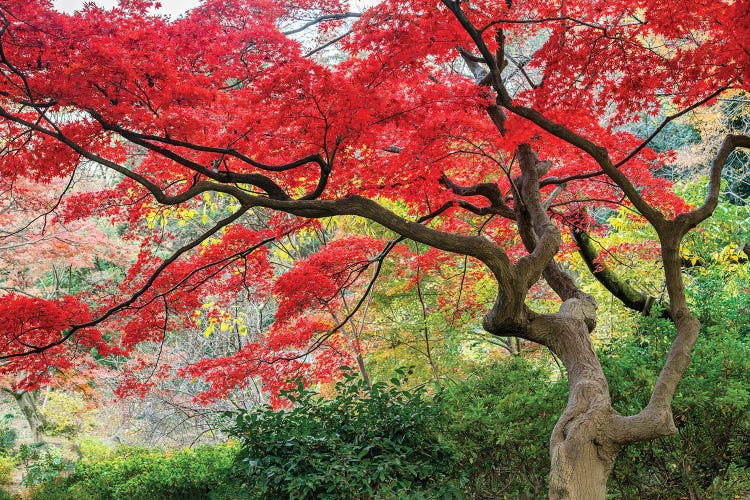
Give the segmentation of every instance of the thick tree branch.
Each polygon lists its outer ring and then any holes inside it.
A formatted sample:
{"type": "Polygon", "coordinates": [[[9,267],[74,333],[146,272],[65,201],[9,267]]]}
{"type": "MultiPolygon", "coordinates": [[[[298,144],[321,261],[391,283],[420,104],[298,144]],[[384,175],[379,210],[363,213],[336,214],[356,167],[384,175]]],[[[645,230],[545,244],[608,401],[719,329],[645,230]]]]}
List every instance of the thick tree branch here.
{"type": "Polygon", "coordinates": [[[503,249],[482,236],[464,236],[436,230],[419,223],[405,220],[376,202],[360,196],[352,196],[338,200],[278,200],[248,195],[247,202],[253,205],[281,211],[304,217],[318,218],[339,215],[354,215],[369,219],[409,239],[453,253],[472,256],[484,262],[500,278],[511,274],[511,264],[503,249]]]}
{"type": "MultiPolygon", "coordinates": [[[[514,180],[515,190],[517,199],[514,206],[519,233],[528,251],[533,253],[538,246],[545,228],[554,227],[547,213],[546,203],[542,202],[539,187],[539,177],[549,168],[547,162],[539,162],[529,146],[525,144],[520,147],[517,155],[522,171],[522,175],[514,180]]],[[[542,276],[559,297],[564,301],[571,299],[578,299],[594,305],[594,300],[580,289],[566,272],[562,270],[552,256],[546,263],[542,271],[542,276]]],[[[595,316],[591,316],[587,322],[588,331],[594,330],[595,322],[595,316]]]]}
{"type": "Polygon", "coordinates": [[[510,219],[515,219],[515,214],[511,208],[505,203],[502,193],[496,183],[482,183],[470,186],[462,186],[457,184],[452,181],[444,174],[440,177],[439,182],[455,194],[461,196],[483,196],[491,203],[489,208],[493,208],[492,212],[503,216],[510,219]]]}
{"type": "Polygon", "coordinates": [[[150,134],[145,134],[129,130],[119,125],[108,122],[100,115],[94,111],[90,110],[88,112],[96,121],[100,123],[105,130],[109,130],[117,133],[127,140],[138,139],[143,141],[158,142],[176,147],[180,147],[197,151],[208,152],[233,157],[256,168],[270,172],[285,172],[304,165],[312,163],[316,163],[322,168],[327,168],[328,166],[324,158],[318,154],[313,154],[285,164],[279,165],[273,165],[260,162],[255,160],[248,156],[241,153],[230,147],[221,147],[207,146],[198,144],[150,134]]]}
{"type": "MultiPolygon", "coordinates": [[[[602,264],[597,262],[598,252],[588,233],[580,229],[575,229],[571,232],[578,246],[579,254],[592,274],[602,285],[628,308],[640,312],[644,315],[648,315],[656,302],[656,298],[648,295],[637,290],[610,269],[602,264]]],[[[668,306],[661,314],[665,317],[669,317],[668,306]]]]}
{"type": "Polygon", "coordinates": [[[721,174],[724,166],[730,154],[737,148],[750,148],[750,136],[742,135],[728,135],[723,142],[718,151],[712,163],[709,174],[709,184],[708,189],[704,203],[699,207],[689,212],[679,214],[675,219],[675,223],[680,227],[683,234],[704,220],[712,215],[717,205],[720,192],[721,174]]]}
{"type": "MultiPolygon", "coordinates": [[[[194,171],[219,182],[225,183],[248,184],[256,186],[275,198],[290,198],[282,188],[268,177],[260,174],[239,173],[208,168],[184,157],[169,149],[157,145],[152,143],[158,142],[178,147],[182,147],[198,151],[210,152],[234,157],[254,167],[271,172],[284,172],[311,163],[319,164],[320,176],[316,188],[301,199],[314,199],[321,195],[326,185],[330,172],[330,161],[326,161],[320,154],[313,154],[283,165],[271,165],[259,162],[230,148],[209,147],[152,135],[142,134],[130,131],[118,125],[107,123],[103,118],[93,111],[89,111],[92,117],[100,123],[104,129],[115,132],[127,140],[178,163],[194,171]]],[[[332,154],[335,155],[338,143],[332,154]]]]}
{"type": "Polygon", "coordinates": [[[549,167],[545,163],[537,160],[536,155],[528,144],[521,144],[518,149],[517,155],[522,173],[517,192],[521,197],[515,203],[518,226],[525,226],[525,233],[529,235],[529,244],[527,248],[530,254],[519,259],[516,265],[523,270],[528,288],[538,280],[543,271],[552,261],[562,242],[559,230],[548,217],[544,208],[539,187],[539,175],[549,167]]]}

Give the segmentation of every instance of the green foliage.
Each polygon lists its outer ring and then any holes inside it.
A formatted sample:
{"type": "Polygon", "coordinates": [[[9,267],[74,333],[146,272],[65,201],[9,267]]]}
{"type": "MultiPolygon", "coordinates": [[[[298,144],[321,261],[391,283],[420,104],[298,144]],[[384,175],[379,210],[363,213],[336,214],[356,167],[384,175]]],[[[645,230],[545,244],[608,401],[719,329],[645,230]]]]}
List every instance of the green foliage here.
{"type": "Polygon", "coordinates": [[[28,445],[24,444],[19,447],[18,454],[19,461],[23,463],[26,471],[22,480],[22,484],[26,486],[32,486],[37,485],[51,481],[60,476],[62,472],[70,468],[72,464],[64,458],[59,450],[48,446],[42,442],[28,445]]]}
{"type": "MultiPolygon", "coordinates": [[[[33,495],[38,499],[228,498],[541,498],[546,490],[549,470],[548,437],[565,404],[567,389],[564,378],[551,363],[512,357],[490,365],[465,382],[450,384],[431,398],[425,389],[405,390],[403,370],[390,384],[378,383],[370,390],[354,375],[348,373],[332,399],[324,399],[301,385],[286,395],[295,406],[279,412],[267,407],[234,415],[231,432],[239,441],[239,446],[204,448],[168,453],[129,448],[114,451],[90,444],[80,445],[84,458],[66,478],[44,460],[48,478],[33,495]]],[[[703,325],[690,368],[674,399],[674,416],[680,431],[676,436],[627,447],[618,458],[609,486],[613,498],[741,498],[750,491],[750,299],[743,279],[732,266],[717,265],[691,271],[692,304],[703,325]]],[[[675,333],[670,322],[652,317],[640,317],[637,332],[611,340],[601,349],[603,367],[610,383],[614,407],[623,414],[632,414],[644,407],[675,333]]]]}
{"type": "Polygon", "coordinates": [[[11,423],[14,418],[14,414],[5,414],[0,420],[0,456],[8,456],[13,450],[16,444],[17,435],[15,430],[11,428],[11,423]]]}
{"type": "Polygon", "coordinates": [[[460,497],[461,474],[456,472],[457,461],[451,449],[440,438],[439,417],[440,408],[428,400],[425,389],[408,390],[402,387],[404,372],[400,371],[401,378],[392,379],[391,384],[377,383],[369,390],[355,374],[348,374],[337,386],[337,395],[332,399],[322,399],[301,384],[285,396],[294,403],[293,409],[276,411],[269,407],[235,415],[230,433],[241,440],[241,447],[237,463],[240,477],[247,485],[249,498],[340,499],[371,498],[443,498],[460,497]]]}
{"type": "MultiPolygon", "coordinates": [[[[701,138],[699,133],[692,124],[672,121],[667,123],[661,132],[650,142],[649,146],[657,152],[662,152],[674,150],[682,148],[689,144],[699,142],[701,138]]],[[[626,128],[633,133],[644,139],[649,136],[652,132],[662,121],[664,117],[654,117],[644,113],[640,118],[640,120],[629,124],[626,128]]],[[[669,172],[658,171],[657,174],[664,176],[669,172]]]]}
{"type": "Polygon", "coordinates": [[[16,467],[16,461],[12,457],[4,456],[0,456],[0,484],[8,484],[12,482],[13,477],[13,473],[16,467]]]}
{"type": "MultiPolygon", "coordinates": [[[[683,254],[700,257],[703,261],[730,263],[740,256],[736,246],[750,241],[750,205],[732,204],[723,202],[718,204],[712,216],[701,223],[696,230],[688,233],[682,246],[683,254]],[[726,248],[731,244],[735,248],[726,248]],[[737,256],[733,259],[731,253],[737,256]]],[[[702,203],[708,186],[708,178],[703,178],[699,180],[677,188],[677,194],[696,206],[702,203]]],[[[744,267],[740,266],[736,269],[741,273],[744,267]]],[[[747,266],[744,266],[745,272],[745,276],[747,272],[747,266]]]]}
{"type": "Polygon", "coordinates": [[[488,367],[476,379],[449,387],[441,394],[447,435],[461,455],[461,467],[471,477],[467,493],[476,498],[540,498],[546,493],[549,470],[549,454],[547,439],[564,407],[567,394],[565,380],[556,380],[549,370],[521,357],[513,357],[488,367]]]}
{"type": "Polygon", "coordinates": [[[193,499],[237,499],[239,487],[228,480],[229,472],[237,450],[235,446],[225,445],[214,447],[207,446],[170,452],[149,449],[124,447],[117,450],[113,456],[102,460],[98,454],[87,456],[76,464],[74,470],[66,477],[60,477],[47,481],[39,488],[33,491],[32,498],[37,499],[81,500],[172,499],[176,500],[193,499]]]}
{"type": "MultiPolygon", "coordinates": [[[[691,365],[675,396],[673,411],[679,430],[677,435],[627,447],[618,458],[612,478],[611,491],[625,498],[664,498],[679,497],[690,491],[691,496],[709,498],[732,498],[748,491],[750,472],[750,360],[750,337],[731,327],[729,311],[723,327],[706,325],[692,355],[691,365]]],[[[662,364],[673,333],[672,325],[665,321],[648,318],[642,324],[643,335],[635,340],[627,339],[613,343],[609,348],[611,356],[605,358],[605,367],[613,392],[613,403],[618,411],[631,414],[646,404],[658,369],[662,364]]]]}

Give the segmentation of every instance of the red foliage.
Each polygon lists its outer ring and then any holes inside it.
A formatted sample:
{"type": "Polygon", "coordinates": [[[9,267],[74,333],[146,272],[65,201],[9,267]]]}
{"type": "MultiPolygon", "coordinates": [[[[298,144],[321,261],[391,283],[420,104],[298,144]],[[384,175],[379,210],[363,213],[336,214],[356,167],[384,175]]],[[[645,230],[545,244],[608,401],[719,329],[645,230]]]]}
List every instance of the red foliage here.
{"type": "MultiPolygon", "coordinates": [[[[319,218],[332,214],[304,204],[307,199],[344,200],[355,194],[385,203],[396,212],[416,219],[450,201],[454,205],[428,224],[445,231],[467,235],[481,233],[504,247],[513,260],[526,253],[512,222],[499,217],[477,220],[461,209],[473,204],[475,213],[488,208],[484,196],[457,196],[438,181],[443,174],[461,186],[491,181],[511,206],[518,167],[512,152],[526,142],[551,166],[542,179],[542,197],[556,196],[550,209],[556,222],[569,225],[584,205],[613,206],[624,203],[621,190],[605,179],[592,157],[518,115],[507,112],[503,135],[486,111],[496,97],[470,77],[456,46],[472,51],[478,46],[443,2],[423,0],[387,0],[374,5],[351,23],[351,33],[341,39],[336,57],[327,58],[306,46],[310,39],[285,35],[282,26],[300,27],[293,19],[323,17],[319,38],[326,41],[348,29],[341,20],[349,5],[342,1],[210,0],[175,20],[147,13],[152,2],[130,0],[109,11],[91,5],[72,15],[57,13],[47,1],[5,0],[0,8],[0,102],[1,190],[15,196],[30,184],[42,191],[50,181],[69,178],[90,162],[116,173],[118,181],[62,193],[49,224],[100,220],[129,225],[123,238],[141,242],[138,258],[119,261],[127,276],[108,297],[94,295],[47,300],[5,294],[0,309],[4,355],[13,355],[57,342],[70,328],[94,318],[107,330],[109,344],[131,354],[140,342],[162,340],[166,332],[195,328],[193,312],[209,299],[227,305],[242,293],[279,301],[275,325],[232,355],[193,364],[183,373],[203,377],[212,385],[205,398],[217,397],[257,375],[276,390],[298,371],[323,381],[348,359],[332,335],[313,356],[306,352],[337,323],[324,314],[339,313],[346,293],[363,291],[373,259],[387,243],[379,238],[350,237],[332,241],[281,275],[265,245],[302,229],[323,227],[304,217],[319,218]],[[208,191],[231,197],[239,188],[247,197],[211,204],[202,197],[208,191]],[[144,222],[163,214],[163,225],[144,222]]],[[[643,198],[669,217],[689,208],[670,191],[670,182],[655,175],[665,161],[622,126],[645,115],[664,115],[706,99],[724,87],[747,88],[750,77],[748,2],[583,0],[561,2],[474,0],[461,11],[481,31],[474,34],[493,52],[502,40],[520,59],[501,69],[513,85],[513,105],[530,107],[606,149],[643,198]]],[[[71,345],[108,352],[96,329],[77,330],[70,341],[22,359],[12,358],[1,370],[28,370],[30,384],[43,383],[47,366],[70,367],[71,345]]],[[[447,263],[444,253],[432,250],[403,260],[409,267],[430,273],[447,263]]]]}
{"type": "MultiPolygon", "coordinates": [[[[91,316],[87,306],[74,297],[68,296],[58,300],[45,300],[7,293],[0,302],[0,326],[2,351],[5,355],[20,353],[39,346],[46,346],[59,341],[69,328],[89,321],[91,316]]],[[[16,389],[30,390],[51,381],[54,376],[54,369],[66,370],[75,366],[77,361],[68,346],[63,344],[46,349],[42,354],[34,356],[13,357],[0,367],[0,374],[20,374],[21,378],[15,384],[16,389]]],[[[99,354],[105,356],[112,351],[103,340],[101,332],[94,328],[85,328],[77,331],[70,342],[85,350],[96,349],[99,354]]]]}

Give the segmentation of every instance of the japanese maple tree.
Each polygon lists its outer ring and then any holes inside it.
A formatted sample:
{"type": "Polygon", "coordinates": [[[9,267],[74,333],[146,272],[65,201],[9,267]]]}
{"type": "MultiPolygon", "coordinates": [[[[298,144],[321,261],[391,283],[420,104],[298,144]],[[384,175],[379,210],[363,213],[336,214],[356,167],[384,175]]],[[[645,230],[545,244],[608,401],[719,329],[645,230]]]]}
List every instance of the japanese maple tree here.
{"type": "MultiPolygon", "coordinates": [[[[209,0],[177,20],[151,15],[149,0],[122,0],[118,9],[103,10],[91,5],[72,16],[55,12],[48,1],[6,0],[0,7],[0,127],[4,184],[72,177],[84,161],[117,173],[121,181],[96,193],[60,192],[55,218],[67,222],[96,216],[130,223],[128,236],[141,241],[141,251],[116,295],[68,297],[57,302],[6,294],[2,308],[3,356],[11,365],[21,359],[32,367],[65,357],[66,350],[103,341],[98,330],[116,322],[119,333],[105,339],[118,353],[129,354],[137,344],[189,326],[206,297],[229,297],[244,290],[289,293],[269,336],[247,345],[231,357],[190,368],[190,375],[205,373],[220,388],[244,383],[242,379],[260,373],[266,377],[341,360],[312,350],[332,340],[339,326],[308,310],[334,307],[344,289],[380,273],[362,274],[362,266],[379,266],[399,240],[408,239],[481,262],[497,284],[496,300],[483,317],[483,328],[495,336],[517,336],[549,347],[566,366],[571,397],[551,437],[551,498],[604,498],[607,479],[619,450],[628,444],[677,432],[669,407],[700,328],[685,299],[679,249],[683,236],[712,214],[719,196],[722,167],[734,149],[750,147],[750,136],[727,136],[708,167],[709,185],[704,204],[693,208],[673,195],[668,182],[654,174],[671,158],[651,151],[648,143],[670,122],[729,91],[746,90],[750,72],[750,4],[745,1],[536,1],[386,0],[358,13],[343,1],[209,0]],[[646,219],[658,234],[671,316],[678,332],[648,405],[635,415],[619,415],[611,406],[608,386],[589,336],[596,326],[596,304],[558,264],[565,227],[584,233],[591,221],[585,207],[624,205],[646,219]],[[316,219],[349,215],[368,218],[393,232],[392,240],[350,240],[308,260],[276,285],[269,245],[286,235],[314,227],[316,219]],[[541,278],[561,301],[558,312],[542,314],[528,305],[528,293],[541,278]],[[627,132],[625,126],[647,113],[664,119],[645,140],[627,132]],[[293,281],[316,284],[315,294],[293,293],[293,281]]],[[[612,292],[625,296],[613,277],[612,292]]]]}

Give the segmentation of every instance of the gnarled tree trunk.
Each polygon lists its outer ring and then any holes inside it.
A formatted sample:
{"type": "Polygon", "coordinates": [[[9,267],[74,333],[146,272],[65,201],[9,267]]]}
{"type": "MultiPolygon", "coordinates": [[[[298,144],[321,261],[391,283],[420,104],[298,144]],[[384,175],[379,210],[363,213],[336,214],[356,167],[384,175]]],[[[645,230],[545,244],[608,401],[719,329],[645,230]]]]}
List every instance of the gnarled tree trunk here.
{"type": "Polygon", "coordinates": [[[550,333],[554,339],[549,346],[562,360],[568,371],[569,395],[567,406],[554,428],[550,442],[550,452],[551,466],[549,495],[551,499],[605,499],[607,481],[613,467],[616,456],[621,447],[613,441],[610,432],[614,411],[611,405],[608,385],[589,337],[589,330],[583,320],[558,314],[551,323],[556,329],[550,333]]]}

